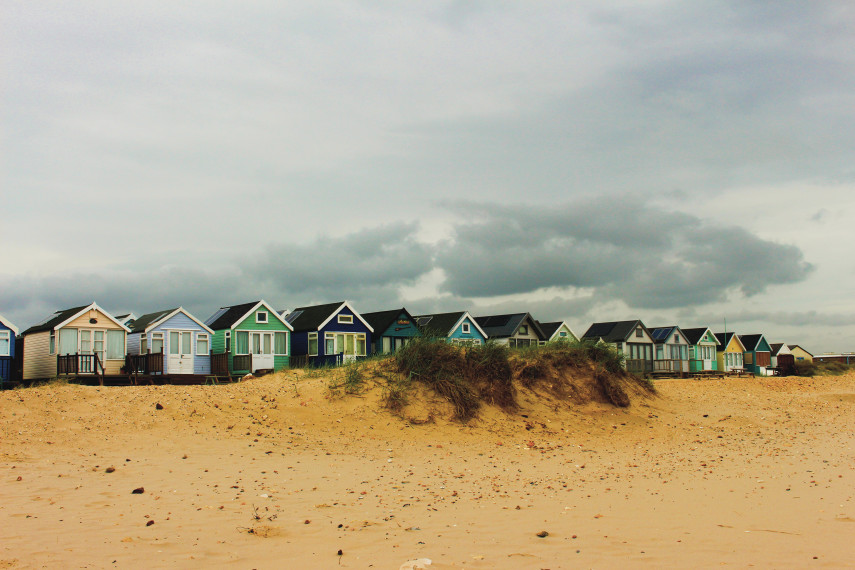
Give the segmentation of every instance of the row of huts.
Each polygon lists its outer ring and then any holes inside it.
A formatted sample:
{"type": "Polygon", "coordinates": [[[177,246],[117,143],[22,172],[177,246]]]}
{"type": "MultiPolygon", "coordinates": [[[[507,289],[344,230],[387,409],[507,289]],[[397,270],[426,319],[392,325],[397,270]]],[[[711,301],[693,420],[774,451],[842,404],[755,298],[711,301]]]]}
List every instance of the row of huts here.
{"type": "Polygon", "coordinates": [[[544,344],[559,340],[585,340],[609,344],[625,356],[628,371],[644,374],[676,374],[743,371],[765,376],[781,366],[780,359],[807,360],[813,356],[797,345],[769,344],[762,334],[737,335],[731,332],[713,333],[709,328],[647,327],[639,320],[595,323],[579,338],[564,321],[540,322],[527,313],[473,317],[468,311],[413,316],[404,308],[361,314],[347,301],[303,307],[281,312],[263,300],[220,308],[204,321],[180,307],[142,315],[112,315],[94,303],[59,311],[22,332],[0,315],[0,380],[10,380],[18,353],[21,379],[28,381],[66,375],[121,376],[169,376],[175,378],[227,376],[299,366],[337,365],[373,354],[390,354],[417,336],[429,335],[444,338],[455,344],[481,344],[489,340],[515,348],[544,344]]]}

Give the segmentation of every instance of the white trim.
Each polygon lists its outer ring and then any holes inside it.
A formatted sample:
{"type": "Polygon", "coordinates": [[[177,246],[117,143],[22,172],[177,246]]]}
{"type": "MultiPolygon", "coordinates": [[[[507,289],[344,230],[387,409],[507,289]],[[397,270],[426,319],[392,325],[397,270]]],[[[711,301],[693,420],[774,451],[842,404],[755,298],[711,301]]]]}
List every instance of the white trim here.
{"type": "Polygon", "coordinates": [[[182,313],[191,320],[200,326],[207,332],[213,336],[214,331],[207,326],[181,307],[179,307],[167,315],[149,324],[142,332],[148,332],[162,323],[170,319],[180,312],[182,313]]]}
{"type": "Polygon", "coordinates": [[[562,327],[566,328],[570,335],[578,342],[579,338],[566,322],[567,321],[561,321],[559,326],[556,329],[554,333],[550,336],[548,340],[552,341],[557,338],[562,340],[568,337],[561,337],[558,333],[562,331],[562,327]]]}
{"type": "Polygon", "coordinates": [[[471,323],[467,322],[464,322],[460,324],[461,334],[471,334],[471,323]]]}
{"type": "Polygon", "coordinates": [[[293,327],[274,309],[265,301],[261,300],[255,305],[245,314],[231,325],[229,329],[233,330],[244,320],[256,311],[259,307],[264,306],[271,313],[275,315],[277,319],[287,327],[289,331],[293,332],[293,327]]]}
{"type": "Polygon", "coordinates": [[[485,340],[489,338],[487,334],[483,331],[477,323],[475,319],[467,312],[469,311],[464,311],[463,314],[453,327],[448,332],[447,336],[451,336],[456,329],[462,324],[464,320],[468,318],[470,322],[479,332],[483,338],[485,340]]]}
{"type": "Polygon", "coordinates": [[[353,315],[339,313],[337,316],[337,324],[354,324],[354,322],[353,315]]]}
{"type": "Polygon", "coordinates": [[[211,335],[194,331],[191,332],[195,332],[195,341],[194,352],[195,356],[209,356],[211,348],[211,335]],[[198,344],[201,336],[205,336],[205,341],[208,347],[208,351],[204,353],[198,353],[198,344]]]}
{"type": "Polygon", "coordinates": [[[79,317],[89,310],[97,310],[109,318],[113,322],[119,326],[128,333],[130,333],[130,328],[123,324],[110,314],[97,305],[95,302],[85,307],[61,323],[55,326],[53,330],[58,330],[79,317]]]}
{"type": "Polygon", "coordinates": [[[373,333],[374,330],[361,316],[349,303],[348,301],[344,301],[339,307],[330,314],[328,318],[321,323],[317,328],[317,330],[323,329],[329,322],[335,316],[344,308],[347,307],[353,314],[357,318],[362,322],[369,331],[373,333]]]}
{"type": "Polygon", "coordinates": [[[270,311],[265,311],[259,310],[255,312],[255,324],[269,324],[269,319],[270,311]],[[263,313],[264,319],[263,321],[259,318],[263,313]]]}
{"type": "Polygon", "coordinates": [[[2,315],[0,315],[0,323],[1,323],[8,328],[18,336],[19,332],[19,329],[7,319],[2,315]]]}
{"type": "Polygon", "coordinates": [[[308,332],[307,341],[307,356],[318,356],[319,350],[319,332],[308,332]],[[313,354],[310,350],[311,345],[311,341],[314,337],[315,343],[315,351],[313,354]]]}

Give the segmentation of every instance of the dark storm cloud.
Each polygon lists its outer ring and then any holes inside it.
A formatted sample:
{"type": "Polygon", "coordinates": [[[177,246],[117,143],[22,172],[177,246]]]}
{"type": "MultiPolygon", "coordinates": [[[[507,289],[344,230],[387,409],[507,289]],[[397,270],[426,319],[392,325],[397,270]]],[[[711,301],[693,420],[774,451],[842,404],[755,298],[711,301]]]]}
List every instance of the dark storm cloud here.
{"type": "Polygon", "coordinates": [[[416,223],[396,223],[359,231],[339,237],[321,237],[311,243],[299,245],[281,244],[268,246],[262,255],[245,264],[243,271],[284,294],[304,296],[308,293],[316,298],[348,298],[367,290],[397,290],[400,286],[411,284],[422,275],[432,269],[431,248],[415,240],[416,223]]]}
{"type": "Polygon", "coordinates": [[[544,208],[465,204],[454,207],[457,213],[469,219],[455,226],[456,238],[441,245],[436,264],[447,273],[442,290],[455,295],[477,297],[527,293],[546,287],[594,288],[596,295],[604,300],[619,299],[636,308],[673,308],[722,301],[735,289],[747,296],[757,295],[771,285],[802,281],[812,269],[798,248],[764,240],[741,228],[716,226],[688,214],[669,212],[646,205],[638,198],[626,197],[580,201],[544,208]]]}

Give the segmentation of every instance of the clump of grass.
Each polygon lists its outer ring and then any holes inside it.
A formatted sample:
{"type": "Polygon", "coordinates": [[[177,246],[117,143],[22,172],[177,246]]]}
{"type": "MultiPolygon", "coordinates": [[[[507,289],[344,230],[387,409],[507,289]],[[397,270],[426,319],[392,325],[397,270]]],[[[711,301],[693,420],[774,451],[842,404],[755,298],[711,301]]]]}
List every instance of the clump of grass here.
{"type": "Polygon", "coordinates": [[[365,375],[363,371],[363,363],[359,361],[354,361],[347,364],[343,367],[343,378],[338,375],[334,375],[331,380],[328,387],[331,393],[336,394],[342,392],[345,394],[361,394],[365,389],[365,375]]]}
{"type": "Polygon", "coordinates": [[[795,361],[794,366],[794,374],[798,376],[812,377],[815,376],[835,376],[844,374],[852,371],[855,367],[842,362],[795,361]]]}
{"type": "Polygon", "coordinates": [[[508,410],[517,408],[517,394],[513,382],[513,373],[509,360],[510,351],[507,346],[491,342],[485,344],[467,347],[465,353],[467,376],[470,381],[478,390],[480,398],[488,403],[496,405],[508,410]]]}

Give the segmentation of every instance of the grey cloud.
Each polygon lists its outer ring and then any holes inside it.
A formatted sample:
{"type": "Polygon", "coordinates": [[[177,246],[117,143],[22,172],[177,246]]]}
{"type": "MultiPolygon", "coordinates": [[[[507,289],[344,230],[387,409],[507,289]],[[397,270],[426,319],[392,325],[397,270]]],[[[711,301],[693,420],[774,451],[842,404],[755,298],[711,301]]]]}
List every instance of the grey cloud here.
{"type": "Polygon", "coordinates": [[[770,285],[792,283],[805,279],[812,269],[798,248],[766,241],[738,227],[716,227],[690,215],[670,212],[647,206],[637,198],[625,197],[619,200],[599,199],[575,202],[543,208],[464,204],[455,207],[457,213],[472,218],[456,225],[456,239],[444,242],[437,256],[437,265],[447,273],[443,290],[455,295],[481,297],[532,292],[545,287],[593,287],[601,298],[621,299],[634,308],[660,308],[700,305],[722,300],[734,289],[748,296],[757,295],[770,285]]]}
{"type": "Polygon", "coordinates": [[[244,271],[283,294],[305,296],[308,291],[317,298],[353,298],[365,291],[378,289],[394,291],[400,286],[410,284],[432,269],[431,248],[415,240],[417,225],[412,223],[395,223],[376,228],[366,229],[336,238],[322,237],[309,244],[280,244],[268,246],[262,254],[244,263],[244,271]]]}

